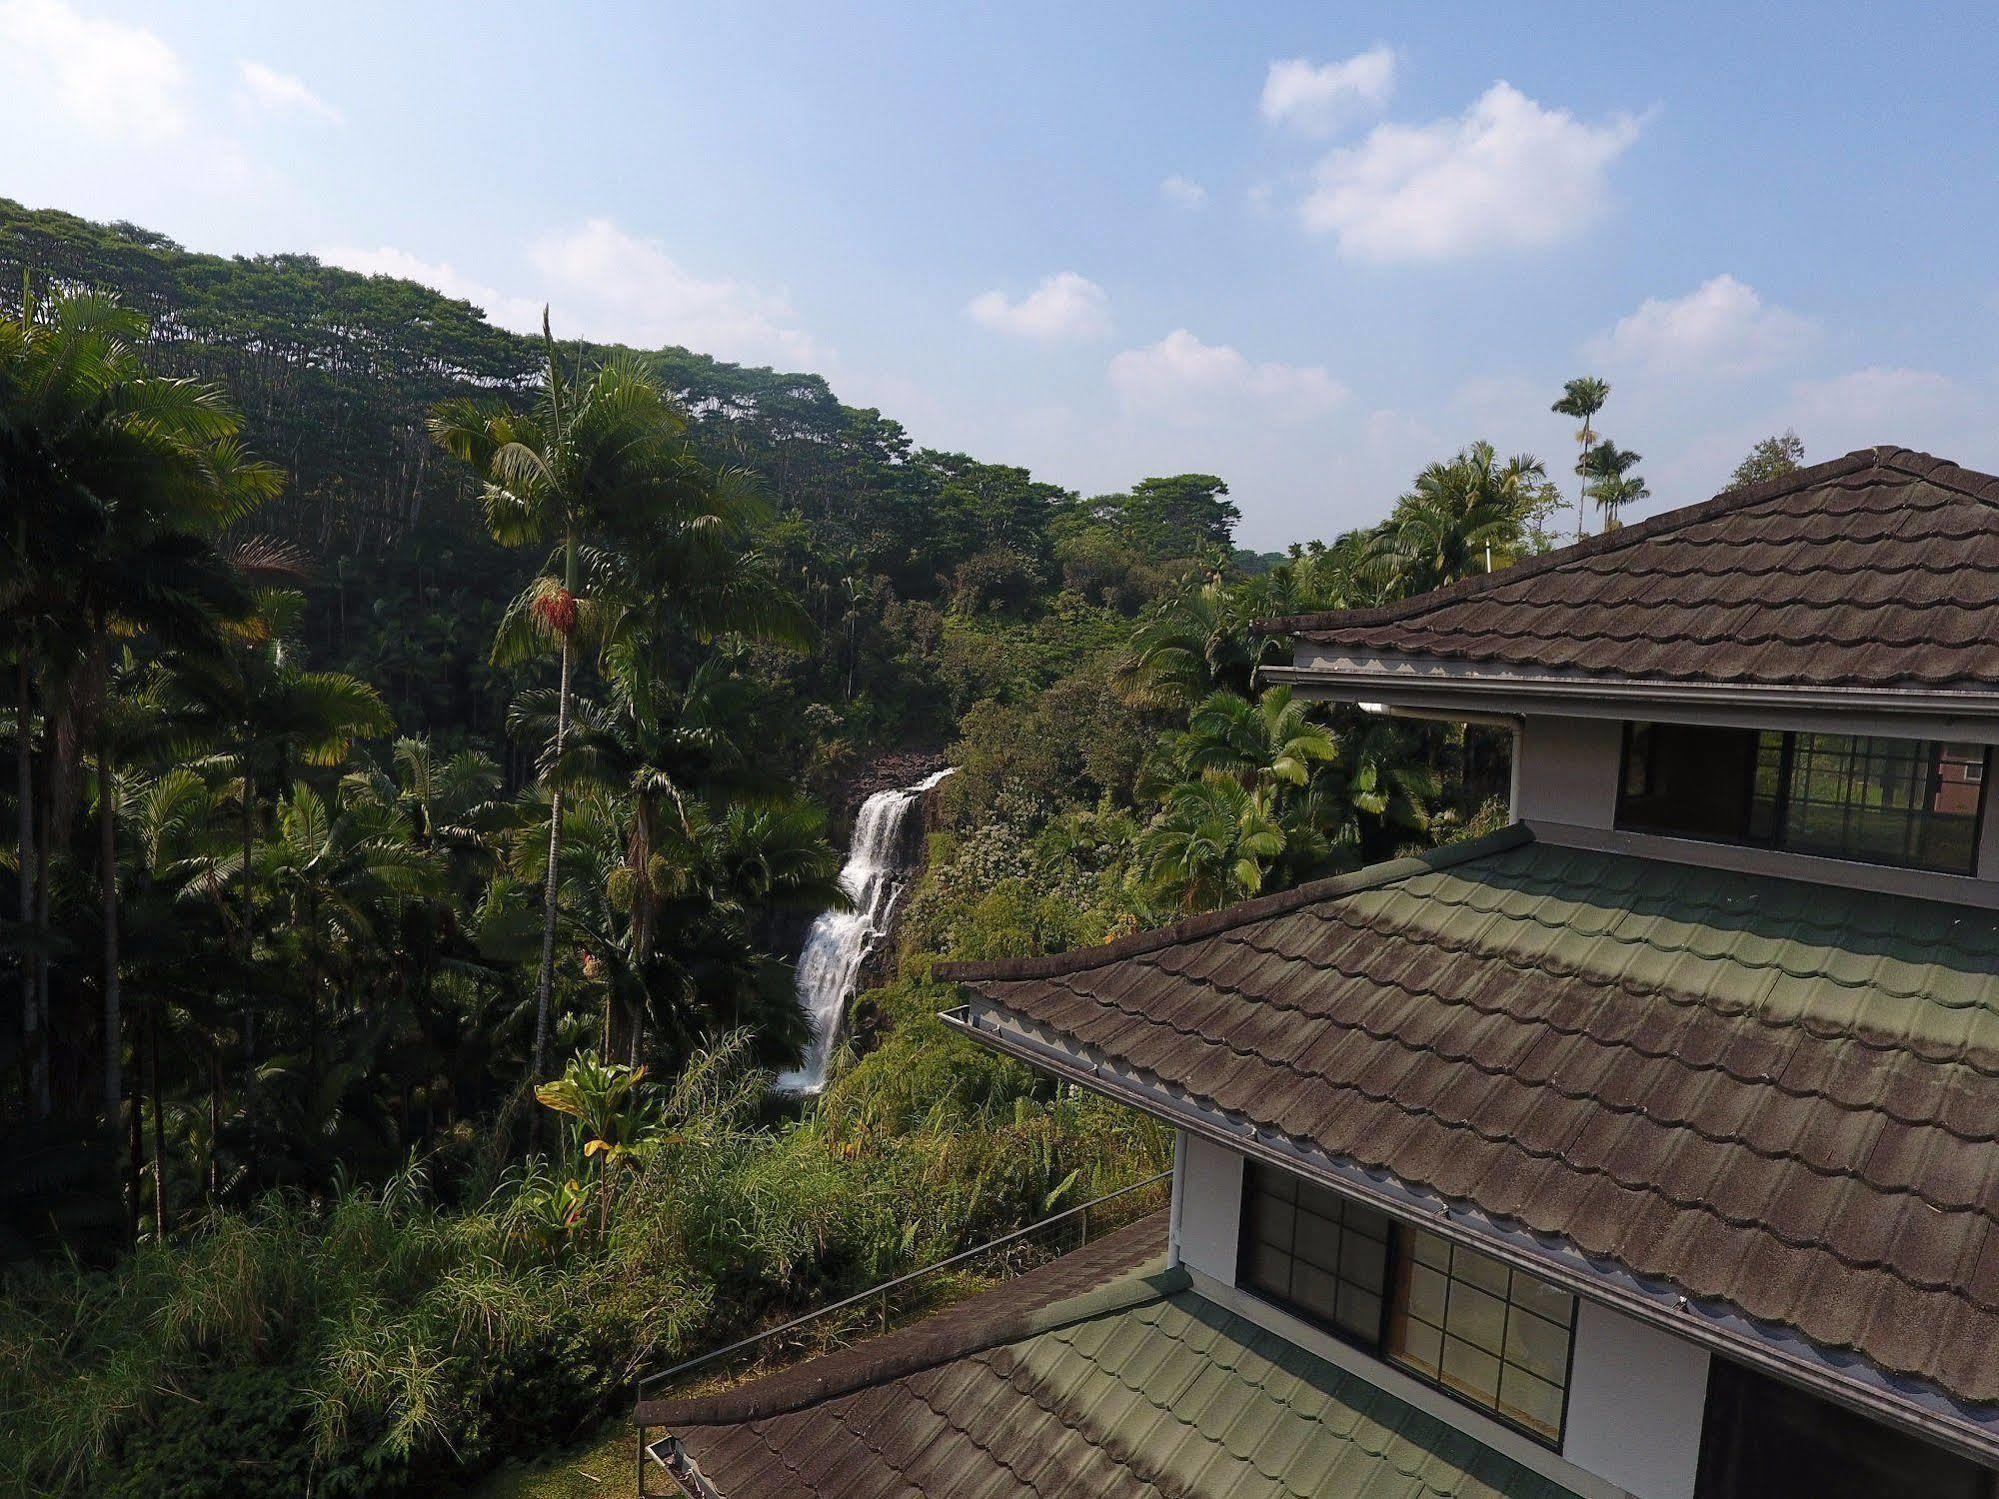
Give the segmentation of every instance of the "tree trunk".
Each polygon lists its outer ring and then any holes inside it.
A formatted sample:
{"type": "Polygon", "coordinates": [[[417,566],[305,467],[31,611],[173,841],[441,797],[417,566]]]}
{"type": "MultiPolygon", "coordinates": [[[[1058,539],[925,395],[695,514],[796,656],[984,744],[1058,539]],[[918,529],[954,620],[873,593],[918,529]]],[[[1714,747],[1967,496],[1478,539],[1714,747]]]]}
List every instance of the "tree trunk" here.
{"type": "Polygon", "coordinates": [[[219,1136],[223,1115],[224,1066],[220,1046],[211,1039],[209,1060],[210,1064],[209,1117],[210,1129],[206,1181],[207,1202],[212,1210],[219,1202],[219,1136]]]}
{"type": "MultiPolygon", "coordinates": [[[[243,748],[242,782],[241,855],[242,907],[240,941],[241,980],[247,989],[251,981],[251,965],[253,952],[254,888],[252,861],[254,834],[255,783],[250,761],[251,747],[246,739],[243,748]]],[[[255,1093],[255,1013],[246,998],[242,1013],[242,1032],[246,1110],[255,1093]]]]}
{"type": "MultiPolygon", "coordinates": [[[[16,736],[18,919],[23,936],[32,930],[35,915],[34,780],[31,734],[32,714],[28,643],[25,634],[17,645],[16,736]]],[[[30,1111],[38,1118],[47,1116],[45,1016],[38,1005],[38,961],[31,951],[22,953],[20,965],[24,1051],[30,1111]]]]}
{"type": "Polygon", "coordinates": [[[103,997],[103,1062],[104,1106],[107,1119],[115,1127],[122,1101],[122,1047],[121,984],[119,970],[119,898],[116,842],[117,797],[108,712],[100,717],[97,762],[99,784],[100,838],[100,883],[102,907],[103,997]]]}
{"type": "Polygon", "coordinates": [[[52,769],[55,747],[46,728],[37,789],[41,810],[41,836],[35,848],[33,930],[35,939],[32,960],[40,1043],[32,1060],[34,1090],[38,1117],[47,1118],[52,1111],[51,1092],[54,1020],[51,1002],[51,966],[48,954],[50,938],[50,845],[52,841],[52,769]]]}
{"type": "Polygon", "coordinates": [[[157,1241],[164,1243],[166,1236],[165,1154],[160,1071],[160,1047],[157,1002],[148,1014],[149,1050],[149,1090],[151,1094],[154,1182],[154,1205],[157,1241]]]}
{"type": "Polygon", "coordinates": [[[135,1030],[135,1065],[133,1083],[133,1095],[129,1101],[126,1211],[128,1241],[136,1245],[143,1198],[144,1145],[143,1140],[143,1097],[139,1083],[141,1061],[137,1044],[138,1036],[135,1030]]]}
{"type": "MultiPolygon", "coordinates": [[[[532,1069],[533,1080],[540,1083],[546,1076],[546,1055],[555,946],[564,796],[559,780],[552,786],[548,858],[544,894],[544,930],[538,980],[536,1022],[532,1069]]],[[[552,748],[551,771],[558,765],[564,748],[569,718],[573,645],[569,634],[565,634],[562,647],[558,702],[558,721],[552,748]]]]}

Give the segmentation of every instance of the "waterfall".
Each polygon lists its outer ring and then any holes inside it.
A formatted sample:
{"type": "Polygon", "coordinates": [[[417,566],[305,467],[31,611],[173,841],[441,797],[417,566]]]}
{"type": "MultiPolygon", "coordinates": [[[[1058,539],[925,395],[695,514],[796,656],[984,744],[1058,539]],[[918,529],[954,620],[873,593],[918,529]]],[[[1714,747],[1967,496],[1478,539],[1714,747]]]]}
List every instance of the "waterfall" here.
{"type": "Polygon", "coordinates": [[[778,1090],[808,1095],[822,1089],[833,1046],[864,961],[886,931],[911,871],[907,861],[905,822],[927,793],[953,771],[946,767],[913,786],[876,792],[865,800],[856,819],[850,851],[838,880],[852,904],[852,910],[821,912],[810,929],[797,964],[795,989],[814,1029],[802,1068],[778,1075],[778,1090]]]}

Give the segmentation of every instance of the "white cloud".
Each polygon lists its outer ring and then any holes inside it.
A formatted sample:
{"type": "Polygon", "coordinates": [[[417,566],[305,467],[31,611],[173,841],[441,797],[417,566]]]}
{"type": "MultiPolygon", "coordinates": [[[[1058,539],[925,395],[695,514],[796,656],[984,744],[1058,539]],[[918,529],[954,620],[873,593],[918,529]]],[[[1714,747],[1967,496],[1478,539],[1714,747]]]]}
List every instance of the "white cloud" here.
{"type": "Polygon", "coordinates": [[[277,70],[259,61],[244,58],[239,63],[239,71],[248,97],[258,105],[278,112],[296,112],[310,116],[329,124],[341,124],[344,120],[342,112],[321,98],[300,78],[277,70]]]}
{"type": "Polygon", "coordinates": [[[372,249],[348,246],[330,246],[316,252],[321,261],[366,275],[385,275],[415,281],[453,298],[466,301],[483,310],[491,323],[520,332],[540,331],[541,303],[530,298],[514,297],[464,274],[448,262],[432,262],[390,245],[372,249]]]}
{"type": "Polygon", "coordinates": [[[784,292],[726,279],[702,279],[682,267],[659,241],[633,235],[600,217],[573,229],[544,237],[531,247],[530,259],[575,330],[593,339],[645,346],[677,344],[727,360],[808,366],[830,354],[794,324],[795,315],[784,292]]]}
{"type": "Polygon", "coordinates": [[[1165,413],[1185,419],[1238,410],[1245,403],[1270,416],[1292,420],[1329,410],[1346,398],[1347,390],[1320,365],[1297,366],[1274,362],[1254,363],[1230,345],[1208,345],[1183,327],[1149,346],[1122,351],[1109,362],[1110,384],[1127,411],[1165,413]]]}
{"type": "Polygon", "coordinates": [[[10,54],[7,64],[10,87],[21,87],[24,81],[38,77],[71,121],[99,135],[143,138],[178,135],[187,125],[182,96],[184,71],[177,53],[153,33],[140,26],[85,17],[63,0],[5,0],[0,5],[0,47],[10,54]]]}
{"type": "Polygon", "coordinates": [[[1651,298],[1587,346],[1591,358],[1644,371],[1670,374],[1691,373],[1707,376],[1738,376],[1768,369],[1804,349],[1817,331],[1812,321],[1781,307],[1766,304],[1756,290],[1729,274],[1720,274],[1680,298],[1651,298]]]}
{"type": "Polygon", "coordinates": [[[1047,275],[1029,294],[1011,301],[997,288],[981,294],[967,305],[966,314],[984,327],[1021,337],[1050,342],[1099,336],[1110,331],[1109,298],[1100,286],[1072,270],[1047,275]]]}
{"type": "Polygon", "coordinates": [[[1199,183],[1179,174],[1167,176],[1160,184],[1160,195],[1169,203],[1184,209],[1197,209],[1204,206],[1208,196],[1207,189],[1199,183]]]}
{"type": "Polygon", "coordinates": [[[641,347],[675,344],[725,360],[809,368],[830,359],[832,353],[794,325],[794,314],[784,294],[729,279],[702,279],[683,268],[658,241],[633,235],[601,217],[542,237],[528,246],[528,260],[540,277],[536,296],[513,295],[468,277],[447,262],[430,262],[395,247],[368,250],[335,246],[318,252],[322,260],[366,273],[404,276],[479,305],[494,324],[526,332],[539,331],[543,302],[550,304],[556,335],[641,347]]]}
{"type": "Polygon", "coordinates": [[[1960,462],[1968,444],[1985,449],[1999,406],[1990,393],[1938,372],[1901,367],[1870,366],[1832,377],[1795,384],[1783,425],[1794,425],[1817,457],[1829,457],[1860,447],[1884,444],[1932,448],[1960,462]]]}
{"type": "Polygon", "coordinates": [[[1383,108],[1394,91],[1396,68],[1396,54],[1388,46],[1378,46],[1342,61],[1316,64],[1302,57],[1271,62],[1259,104],[1264,120],[1312,135],[1329,135],[1354,116],[1383,108]]]}
{"type": "Polygon", "coordinates": [[[1495,83],[1461,116],[1418,125],[1386,123],[1376,126],[1359,145],[1332,152],[1317,168],[1315,184],[1301,208],[1307,228],[1336,235],[1341,252],[1355,259],[1379,262],[1436,261],[1495,251],[1544,248],[1565,241],[1601,215],[1609,166],[1636,140],[1641,125],[1629,114],[1591,125],[1563,110],[1545,108],[1504,82],[1495,83]]]}

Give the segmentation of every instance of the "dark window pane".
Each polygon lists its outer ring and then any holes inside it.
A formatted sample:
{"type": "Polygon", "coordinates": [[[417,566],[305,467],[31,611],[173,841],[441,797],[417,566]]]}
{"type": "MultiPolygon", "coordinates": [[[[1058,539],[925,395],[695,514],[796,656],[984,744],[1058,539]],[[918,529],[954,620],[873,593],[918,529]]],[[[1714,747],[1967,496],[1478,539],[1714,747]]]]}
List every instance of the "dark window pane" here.
{"type": "Polygon", "coordinates": [[[1391,1230],[1388,1218],[1323,1187],[1251,1162],[1245,1172],[1245,1212],[1238,1283],[1369,1348],[1379,1348],[1384,1297],[1388,1278],[1387,1246],[1391,1230]]]}
{"type": "Polygon", "coordinates": [[[1654,723],[1635,727],[1627,742],[1625,775],[1617,813],[1617,826],[1686,837],[1732,839],[1748,836],[1751,782],[1757,765],[1758,737],[1756,731],[1696,725],[1654,723]],[[1642,753],[1646,762],[1642,773],[1634,778],[1631,760],[1642,753]]]}
{"type": "Polygon", "coordinates": [[[1696,1488],[1702,1499],[1989,1499],[1991,1473],[1970,1461],[1816,1397],[1716,1358],[1711,1361],[1696,1488]]]}
{"type": "Polygon", "coordinates": [[[1741,730],[1705,726],[1653,723],[1628,725],[1617,815],[1618,827],[1677,836],[1768,844],[1812,855],[1973,874],[1988,753],[1984,746],[1873,736],[1741,730]]]}

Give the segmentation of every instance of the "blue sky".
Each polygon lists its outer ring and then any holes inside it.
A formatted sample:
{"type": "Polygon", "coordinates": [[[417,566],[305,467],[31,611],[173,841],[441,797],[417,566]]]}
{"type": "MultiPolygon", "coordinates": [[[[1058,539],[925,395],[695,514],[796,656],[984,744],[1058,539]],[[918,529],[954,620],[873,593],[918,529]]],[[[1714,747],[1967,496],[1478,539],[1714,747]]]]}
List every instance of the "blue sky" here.
{"type": "Polygon", "coordinates": [[[550,300],[558,330],[820,371],[849,402],[882,406],[916,436],[1093,492],[1183,468],[1222,473],[1243,509],[1242,540],[1269,547],[1373,520],[1423,463],[1477,437],[1542,456],[1569,481],[1570,424],[1546,411],[1564,378],[1590,370],[1614,383],[1604,431],[1643,454],[1656,508],[1705,499],[1756,437],[1793,425],[1813,458],[1888,441],[1999,469],[1999,114],[1999,16],[1989,7],[1426,5],[601,5],[564,17],[549,5],[229,5],[0,0],[0,195],[160,229],[194,248],[234,253],[305,249],[356,268],[413,274],[521,326],[550,300]]]}

